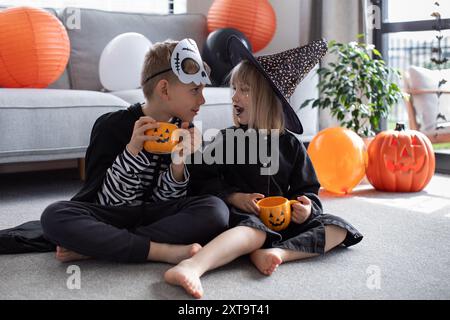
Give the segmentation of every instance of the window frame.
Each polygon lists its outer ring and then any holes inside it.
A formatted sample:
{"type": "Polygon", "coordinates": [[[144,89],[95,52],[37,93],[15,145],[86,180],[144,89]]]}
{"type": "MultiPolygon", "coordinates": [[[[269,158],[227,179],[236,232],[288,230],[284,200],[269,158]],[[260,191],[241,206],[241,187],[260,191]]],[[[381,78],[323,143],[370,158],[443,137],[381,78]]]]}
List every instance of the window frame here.
{"type": "MultiPolygon", "coordinates": [[[[424,31],[435,31],[434,27],[436,22],[435,19],[423,20],[419,20],[396,22],[389,22],[384,19],[387,15],[388,7],[386,2],[390,0],[371,0],[372,4],[380,8],[380,29],[374,28],[373,31],[373,36],[374,44],[382,54],[385,59],[388,59],[387,50],[387,44],[385,39],[383,42],[383,35],[389,33],[405,32],[424,31]]],[[[450,18],[441,19],[441,30],[450,30],[450,18]]]]}
{"type": "MultiPolygon", "coordinates": [[[[380,29],[374,28],[373,31],[373,41],[375,46],[381,53],[387,64],[389,63],[387,37],[382,36],[389,33],[406,32],[429,31],[435,31],[434,27],[436,22],[436,19],[407,21],[397,22],[391,22],[385,21],[388,11],[387,0],[371,0],[372,5],[377,6],[380,10],[380,29]]],[[[450,152],[447,150],[435,150],[436,164],[435,172],[438,173],[450,174],[450,152]]],[[[450,18],[441,19],[441,30],[450,30],[450,18]]],[[[387,121],[382,121],[382,129],[386,131],[387,125],[387,121]]]]}

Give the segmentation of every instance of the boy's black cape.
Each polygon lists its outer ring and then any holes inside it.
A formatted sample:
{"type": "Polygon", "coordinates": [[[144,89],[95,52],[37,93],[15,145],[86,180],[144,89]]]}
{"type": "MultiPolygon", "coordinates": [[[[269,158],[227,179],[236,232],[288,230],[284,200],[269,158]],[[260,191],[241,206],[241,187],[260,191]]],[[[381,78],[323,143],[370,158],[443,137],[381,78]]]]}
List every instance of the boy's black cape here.
{"type": "MultiPolygon", "coordinates": [[[[131,106],[127,109],[105,114],[98,118],[95,123],[92,130],[89,145],[86,152],[86,180],[82,188],[71,200],[87,202],[93,202],[95,196],[102,183],[107,170],[111,166],[118,154],[122,153],[127,143],[130,141],[133,130],[134,124],[143,115],[141,104],[136,104],[131,106]]],[[[46,252],[55,250],[55,245],[45,239],[41,225],[39,220],[35,221],[30,221],[16,227],[4,230],[0,230],[0,254],[24,253],[29,252],[46,252]]]]}

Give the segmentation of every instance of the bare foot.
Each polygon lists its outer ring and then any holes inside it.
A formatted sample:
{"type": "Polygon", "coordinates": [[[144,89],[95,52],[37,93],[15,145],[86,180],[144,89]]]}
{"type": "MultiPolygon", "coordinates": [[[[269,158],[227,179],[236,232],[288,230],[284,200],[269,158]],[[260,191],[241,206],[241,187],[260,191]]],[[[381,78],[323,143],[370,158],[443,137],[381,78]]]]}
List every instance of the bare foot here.
{"type": "Polygon", "coordinates": [[[56,248],[56,259],[60,261],[61,262],[68,262],[72,261],[90,259],[90,257],[86,256],[80,254],[62,247],[58,246],[56,248]]]}
{"type": "Polygon", "coordinates": [[[162,244],[154,245],[156,244],[151,245],[150,252],[149,260],[165,262],[173,264],[177,264],[184,260],[189,258],[196,254],[202,247],[199,243],[196,243],[188,245],[182,245],[162,244]]]}
{"type": "Polygon", "coordinates": [[[164,278],[167,282],[171,284],[180,286],[184,288],[190,295],[197,299],[201,298],[203,294],[203,290],[199,276],[188,267],[184,266],[181,262],[181,264],[171,268],[164,274],[164,278]]]}
{"type": "Polygon", "coordinates": [[[251,260],[260,272],[268,276],[272,274],[283,261],[282,260],[281,255],[278,249],[274,248],[270,249],[259,249],[251,253],[250,256],[251,260]]]}

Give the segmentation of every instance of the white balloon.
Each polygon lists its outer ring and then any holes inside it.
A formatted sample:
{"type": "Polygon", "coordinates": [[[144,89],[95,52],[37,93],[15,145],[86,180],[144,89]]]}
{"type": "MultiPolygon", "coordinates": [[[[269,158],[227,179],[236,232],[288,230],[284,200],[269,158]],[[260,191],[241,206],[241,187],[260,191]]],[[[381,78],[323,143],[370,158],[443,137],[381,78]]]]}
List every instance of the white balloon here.
{"type": "Polygon", "coordinates": [[[100,81],[105,89],[112,91],[135,89],[140,87],[140,80],[144,59],[146,54],[152,45],[152,42],[143,35],[138,33],[131,32],[119,35],[110,41],[104,49],[101,55],[99,63],[99,71],[100,81]]]}

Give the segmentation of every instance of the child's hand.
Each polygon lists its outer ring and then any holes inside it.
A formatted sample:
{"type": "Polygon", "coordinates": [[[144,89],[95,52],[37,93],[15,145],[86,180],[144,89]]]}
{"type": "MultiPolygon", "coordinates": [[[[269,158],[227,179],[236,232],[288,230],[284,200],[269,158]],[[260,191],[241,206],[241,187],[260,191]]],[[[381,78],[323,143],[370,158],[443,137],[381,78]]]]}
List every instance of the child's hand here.
{"type": "Polygon", "coordinates": [[[145,131],[152,129],[158,128],[159,124],[152,118],[148,116],[142,116],[135,122],[133,132],[130,141],[126,146],[128,151],[134,155],[137,156],[142,149],[145,141],[151,141],[151,140],[155,141],[159,138],[156,136],[149,136],[145,135],[145,131]]]}
{"type": "Polygon", "coordinates": [[[256,204],[257,200],[261,199],[265,197],[263,194],[255,193],[232,193],[228,198],[227,200],[230,204],[239,209],[246,212],[255,214],[255,215],[259,216],[259,208],[256,204]]]}
{"type": "Polygon", "coordinates": [[[202,136],[199,130],[195,127],[189,128],[189,122],[183,122],[180,129],[178,129],[173,132],[174,138],[181,141],[173,148],[171,156],[172,160],[171,168],[174,176],[175,180],[179,181],[183,181],[185,179],[184,174],[184,167],[186,162],[186,158],[191,154],[195,152],[201,145],[202,140],[202,136]]]}
{"type": "Polygon", "coordinates": [[[200,131],[195,127],[193,127],[189,128],[189,123],[187,122],[183,122],[181,126],[182,129],[187,131],[186,135],[187,139],[183,138],[183,141],[181,141],[182,148],[181,155],[185,158],[199,149],[202,143],[202,135],[200,131]]]}
{"type": "Polygon", "coordinates": [[[295,223],[300,224],[306,221],[309,217],[311,213],[311,200],[305,196],[304,195],[296,199],[300,202],[298,203],[294,203],[292,206],[293,210],[292,211],[292,216],[291,218],[295,223]]]}
{"type": "Polygon", "coordinates": [[[188,156],[196,151],[200,148],[202,141],[202,136],[199,130],[195,127],[189,128],[189,122],[183,122],[180,129],[175,130],[173,134],[176,139],[181,141],[176,145],[172,151],[172,160],[173,164],[178,165],[184,165],[185,161],[188,156]]]}

